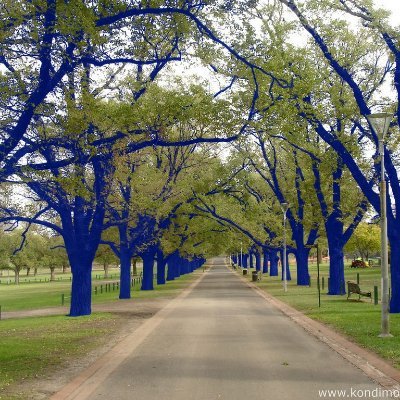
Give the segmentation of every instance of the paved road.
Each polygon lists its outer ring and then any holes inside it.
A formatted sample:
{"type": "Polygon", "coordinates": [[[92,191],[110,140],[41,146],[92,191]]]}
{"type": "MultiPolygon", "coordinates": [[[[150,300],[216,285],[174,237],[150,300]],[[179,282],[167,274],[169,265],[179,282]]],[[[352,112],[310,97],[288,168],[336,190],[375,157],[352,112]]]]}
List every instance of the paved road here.
{"type": "Polygon", "coordinates": [[[78,395],[77,399],[148,400],[210,400],[219,399],[234,400],[297,399],[302,400],[319,399],[318,389],[346,389],[351,398],[351,390],[376,389],[377,385],[327,346],[311,336],[269,304],[241,281],[237,275],[226,268],[222,258],[215,258],[211,269],[188,296],[176,302],[166,318],[162,319],[133,352],[87,396],[78,395]]]}

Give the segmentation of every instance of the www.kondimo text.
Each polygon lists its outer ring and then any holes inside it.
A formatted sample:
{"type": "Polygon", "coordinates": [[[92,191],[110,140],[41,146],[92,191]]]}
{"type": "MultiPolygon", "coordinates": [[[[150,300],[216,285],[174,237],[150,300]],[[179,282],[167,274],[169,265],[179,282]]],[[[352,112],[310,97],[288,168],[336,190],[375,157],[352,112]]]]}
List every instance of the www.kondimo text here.
{"type": "Polygon", "coordinates": [[[385,389],[383,388],[367,389],[351,388],[346,390],[334,389],[322,389],[318,391],[319,397],[322,398],[354,398],[354,399],[358,398],[369,399],[367,398],[376,399],[400,399],[400,389],[385,389]]]}

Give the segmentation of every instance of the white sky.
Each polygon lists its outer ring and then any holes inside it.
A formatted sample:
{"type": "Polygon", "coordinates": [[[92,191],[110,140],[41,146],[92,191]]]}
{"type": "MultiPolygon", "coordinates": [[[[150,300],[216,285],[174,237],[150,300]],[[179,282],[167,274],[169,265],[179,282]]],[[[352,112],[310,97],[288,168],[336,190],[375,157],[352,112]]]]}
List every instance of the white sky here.
{"type": "Polygon", "coordinates": [[[391,21],[396,25],[400,24],[400,1],[398,0],[374,0],[374,4],[375,4],[380,7],[390,10],[392,13],[391,21]]]}

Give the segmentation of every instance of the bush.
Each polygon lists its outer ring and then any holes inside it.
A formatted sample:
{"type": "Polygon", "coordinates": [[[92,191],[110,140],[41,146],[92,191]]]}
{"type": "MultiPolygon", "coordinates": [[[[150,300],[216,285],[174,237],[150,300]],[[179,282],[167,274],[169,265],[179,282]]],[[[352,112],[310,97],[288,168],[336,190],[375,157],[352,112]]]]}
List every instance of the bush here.
{"type": "Polygon", "coordinates": [[[351,266],[351,268],[367,268],[368,266],[368,264],[362,260],[353,260],[351,266]]]}

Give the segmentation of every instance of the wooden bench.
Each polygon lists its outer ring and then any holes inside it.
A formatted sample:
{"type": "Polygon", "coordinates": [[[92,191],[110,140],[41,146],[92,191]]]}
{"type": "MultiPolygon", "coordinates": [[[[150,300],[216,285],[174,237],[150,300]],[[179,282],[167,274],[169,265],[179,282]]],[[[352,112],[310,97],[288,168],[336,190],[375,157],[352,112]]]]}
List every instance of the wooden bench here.
{"type": "Polygon", "coordinates": [[[348,281],[347,280],[348,294],[347,298],[348,300],[352,292],[359,295],[359,300],[361,297],[362,296],[369,297],[371,300],[372,302],[372,294],[369,290],[369,292],[362,292],[359,286],[356,282],[348,281]]]}

